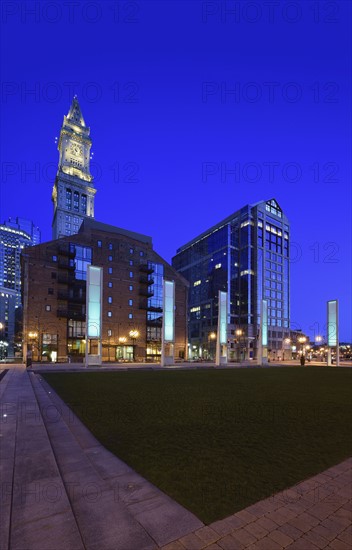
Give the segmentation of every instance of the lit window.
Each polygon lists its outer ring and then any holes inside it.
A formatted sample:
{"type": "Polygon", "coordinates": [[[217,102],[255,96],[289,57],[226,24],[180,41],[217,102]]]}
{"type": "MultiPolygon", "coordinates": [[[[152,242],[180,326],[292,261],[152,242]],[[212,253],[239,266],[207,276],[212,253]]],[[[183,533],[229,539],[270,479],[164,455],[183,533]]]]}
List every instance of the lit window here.
{"type": "Polygon", "coordinates": [[[102,241],[100,240],[97,241],[97,245],[100,249],[102,246],[102,241]]]}
{"type": "Polygon", "coordinates": [[[132,306],[133,304],[133,300],[131,299],[129,299],[129,306],[132,306]]]}
{"type": "Polygon", "coordinates": [[[111,311],[107,311],[109,312],[107,313],[108,317],[112,317],[112,312],[111,311]]]}
{"type": "Polygon", "coordinates": [[[51,311],[51,305],[46,305],[45,307],[46,311],[51,311]]]}
{"type": "Polygon", "coordinates": [[[130,254],[134,254],[134,249],[132,248],[129,249],[130,254]]]}
{"type": "Polygon", "coordinates": [[[131,278],[133,278],[133,273],[134,272],[130,271],[129,276],[131,278]]]}
{"type": "Polygon", "coordinates": [[[113,246],[112,243],[109,243],[108,248],[109,250],[113,250],[113,246]]]}
{"type": "Polygon", "coordinates": [[[112,336],[112,330],[110,329],[108,329],[107,334],[109,337],[112,336]]]}
{"type": "Polygon", "coordinates": [[[130,320],[131,319],[133,318],[133,314],[131,313],[130,312],[128,316],[130,320]]]}
{"type": "Polygon", "coordinates": [[[113,284],[110,280],[108,283],[108,287],[111,288],[112,288],[113,284]]]}
{"type": "Polygon", "coordinates": [[[219,263],[215,265],[215,269],[217,269],[221,268],[221,263],[219,263]]]}
{"type": "Polygon", "coordinates": [[[130,260],[129,263],[130,266],[133,266],[133,260],[130,260]]]}
{"type": "Polygon", "coordinates": [[[201,284],[201,280],[198,280],[193,283],[195,285],[193,286],[197,286],[201,284]]]}
{"type": "Polygon", "coordinates": [[[140,256],[143,257],[144,256],[144,252],[142,251],[140,251],[140,256]]]}
{"type": "Polygon", "coordinates": [[[52,256],[52,261],[55,262],[57,262],[57,256],[55,255],[52,256]]]}
{"type": "Polygon", "coordinates": [[[132,291],[133,291],[133,285],[129,285],[129,290],[132,291]]]}
{"type": "Polygon", "coordinates": [[[111,274],[113,273],[113,268],[111,267],[108,268],[108,273],[111,274]]]}
{"type": "Polygon", "coordinates": [[[113,300],[111,296],[109,296],[108,299],[108,303],[111,304],[113,300]]]}
{"type": "Polygon", "coordinates": [[[113,258],[112,255],[109,255],[108,258],[109,261],[112,261],[113,258]]]}

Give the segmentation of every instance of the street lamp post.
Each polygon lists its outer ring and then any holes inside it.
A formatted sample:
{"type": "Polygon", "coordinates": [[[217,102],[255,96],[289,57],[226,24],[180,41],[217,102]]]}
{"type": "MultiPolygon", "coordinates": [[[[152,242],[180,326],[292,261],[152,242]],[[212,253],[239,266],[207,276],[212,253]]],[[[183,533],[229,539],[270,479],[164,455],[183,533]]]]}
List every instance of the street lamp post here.
{"type": "Polygon", "coordinates": [[[213,348],[213,344],[215,341],[217,337],[216,332],[214,332],[214,331],[210,333],[209,336],[210,352],[211,350],[210,356],[211,354],[212,359],[214,359],[213,348]]]}
{"type": "MultiPolygon", "coordinates": [[[[123,348],[123,345],[126,343],[127,339],[127,338],[122,336],[118,338],[119,345],[123,348]]],[[[124,353],[123,349],[119,351],[122,351],[121,354],[117,359],[125,359],[124,353]]]]}
{"type": "Polygon", "coordinates": [[[136,359],[135,350],[136,341],[140,334],[138,330],[131,330],[129,333],[130,338],[132,339],[133,351],[133,360],[135,360],[136,359]]]}
{"type": "MultiPolygon", "coordinates": [[[[285,338],[283,341],[282,358],[283,362],[285,359],[285,351],[289,349],[290,349],[291,339],[289,338],[285,338]],[[286,344],[286,348],[285,346],[286,344]]],[[[292,359],[292,356],[291,357],[292,359]]]]}
{"type": "Polygon", "coordinates": [[[242,329],[238,329],[235,331],[237,343],[238,356],[239,362],[241,362],[242,354],[241,341],[241,337],[243,334],[243,333],[242,329]]]}
{"type": "Polygon", "coordinates": [[[302,366],[304,366],[305,362],[305,356],[304,345],[306,341],[306,337],[302,336],[298,339],[298,340],[301,345],[301,356],[300,361],[302,366]]]}

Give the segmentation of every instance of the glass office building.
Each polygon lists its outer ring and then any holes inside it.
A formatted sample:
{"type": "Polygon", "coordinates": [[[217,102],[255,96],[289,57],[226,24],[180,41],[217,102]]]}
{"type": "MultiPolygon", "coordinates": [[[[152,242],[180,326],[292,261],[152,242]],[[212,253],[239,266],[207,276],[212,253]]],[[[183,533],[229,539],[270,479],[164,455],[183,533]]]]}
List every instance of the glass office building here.
{"type": "Polygon", "coordinates": [[[25,246],[30,246],[36,243],[40,242],[40,230],[34,225],[32,221],[21,218],[10,218],[0,226],[0,360],[13,357],[16,351],[15,332],[19,329],[19,325],[16,330],[16,322],[21,325],[21,265],[20,260],[22,251],[25,246]]]}
{"type": "Polygon", "coordinates": [[[189,353],[192,358],[214,359],[218,311],[218,290],[228,292],[228,355],[230,360],[256,359],[260,320],[260,307],[262,298],[268,300],[268,315],[269,357],[278,359],[282,357],[285,338],[289,337],[290,315],[290,300],[289,247],[290,233],[289,222],[275,198],[244,207],[178,249],[171,265],[190,282],[188,310],[189,319],[189,353]]]}

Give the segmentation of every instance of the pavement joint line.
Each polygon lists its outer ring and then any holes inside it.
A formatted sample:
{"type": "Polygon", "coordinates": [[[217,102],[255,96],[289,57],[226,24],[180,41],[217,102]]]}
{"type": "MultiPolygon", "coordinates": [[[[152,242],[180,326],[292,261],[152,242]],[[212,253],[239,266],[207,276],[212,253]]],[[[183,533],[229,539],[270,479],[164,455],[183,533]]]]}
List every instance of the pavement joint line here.
{"type": "MultiPolygon", "coordinates": [[[[57,455],[53,446],[51,438],[48,432],[47,426],[42,414],[39,401],[37,392],[33,382],[34,382],[33,377],[36,376],[32,373],[27,373],[33,390],[34,395],[36,399],[39,411],[49,442],[56,464],[56,465],[61,477],[62,477],[62,472],[58,460],[57,455]]],[[[75,521],[77,529],[81,539],[81,543],[84,549],[87,550],[82,534],[80,526],[74,509],[72,505],[71,499],[69,493],[67,492],[67,488],[65,482],[63,482],[63,486],[66,494],[66,496],[70,505],[71,511],[75,521]]]]}
{"type": "Polygon", "coordinates": [[[204,525],[198,518],[150,482],[141,476],[102,445],[75,414],[39,373],[33,375],[36,384],[41,387],[46,399],[50,400],[61,412],[60,419],[64,424],[83,454],[84,458],[91,466],[99,479],[112,491],[116,488],[116,476],[108,475],[106,479],[102,477],[94,458],[95,453],[86,454],[89,450],[94,448],[110,455],[114,467],[119,471],[120,466],[128,470],[120,472],[121,482],[125,482],[124,478],[129,476],[137,477],[137,482],[146,485],[148,491],[152,492],[152,496],[141,496],[137,502],[128,502],[128,494],[121,493],[121,502],[131,517],[153,541],[159,548],[161,538],[167,526],[171,534],[167,536],[168,543],[190,533],[204,525]],[[165,511],[159,520],[151,526],[147,516],[154,511],[148,509],[149,503],[155,499],[165,511]],[[87,448],[81,447],[79,436],[87,437],[90,444],[87,448]],[[134,505],[140,504],[142,510],[134,510],[134,505]],[[71,416],[67,415],[67,409],[71,410],[71,416]],[[124,497],[127,497],[127,502],[124,497]]]}

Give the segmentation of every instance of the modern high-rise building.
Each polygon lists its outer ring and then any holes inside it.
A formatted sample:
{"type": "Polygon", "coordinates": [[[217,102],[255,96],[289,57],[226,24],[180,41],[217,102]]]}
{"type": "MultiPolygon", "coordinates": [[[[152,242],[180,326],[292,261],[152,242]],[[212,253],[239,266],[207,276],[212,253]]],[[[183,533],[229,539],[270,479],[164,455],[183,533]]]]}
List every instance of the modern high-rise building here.
{"type": "Polygon", "coordinates": [[[187,300],[188,282],[153,250],[152,241],[150,237],[85,218],[77,235],[69,236],[26,249],[22,256],[25,348],[31,346],[34,360],[51,360],[68,361],[68,356],[74,361],[82,361],[85,355],[86,337],[86,302],[87,266],[92,265],[102,268],[102,361],[160,361],[162,344],[163,294],[163,279],[175,282],[175,358],[185,359],[187,350],[187,300]]]}
{"type": "Polygon", "coordinates": [[[13,218],[9,217],[9,218],[4,225],[11,228],[20,230],[24,232],[30,236],[32,245],[35,245],[41,243],[41,232],[39,228],[30,220],[20,217],[13,218]]]}
{"type": "Polygon", "coordinates": [[[251,359],[257,356],[261,309],[261,300],[266,299],[268,303],[268,349],[270,358],[279,358],[283,355],[285,339],[290,338],[290,286],[289,257],[290,225],[275,198],[244,207],[178,249],[171,265],[190,282],[188,309],[189,321],[189,339],[190,353],[194,358],[214,358],[218,315],[218,290],[226,291],[228,295],[228,355],[230,360],[251,359]]]}
{"type": "Polygon", "coordinates": [[[94,199],[96,191],[90,171],[90,151],[92,143],[90,137],[90,128],[86,126],[77,98],[74,96],[68,115],[64,119],[58,142],[59,158],[59,164],[52,194],[52,200],[54,204],[54,211],[52,225],[52,238],[56,239],[66,236],[77,234],[83,220],[87,218],[94,218],[94,199]]]}
{"type": "Polygon", "coordinates": [[[21,306],[21,264],[20,259],[23,248],[40,242],[40,229],[34,225],[32,221],[21,218],[11,218],[0,226],[0,359],[7,357],[13,357],[15,352],[15,332],[16,314],[21,306]]]}

